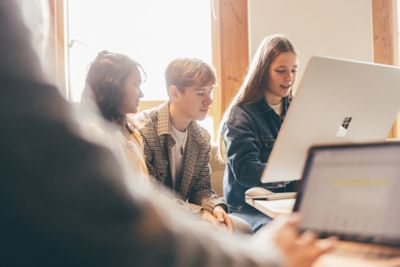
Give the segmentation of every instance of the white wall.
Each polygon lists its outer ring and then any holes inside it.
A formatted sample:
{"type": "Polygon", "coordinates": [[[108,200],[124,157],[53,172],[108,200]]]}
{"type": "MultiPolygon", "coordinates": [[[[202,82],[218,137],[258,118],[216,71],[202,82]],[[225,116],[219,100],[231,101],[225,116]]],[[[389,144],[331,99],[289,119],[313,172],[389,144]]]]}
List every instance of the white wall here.
{"type": "Polygon", "coordinates": [[[310,56],[315,55],[322,55],[352,59],[366,61],[373,61],[372,9],[370,0],[248,0],[249,12],[249,40],[250,56],[253,55],[262,39],[266,36],[273,33],[282,33],[290,38],[299,52],[300,69],[298,79],[300,79],[306,65],[310,56]]]}

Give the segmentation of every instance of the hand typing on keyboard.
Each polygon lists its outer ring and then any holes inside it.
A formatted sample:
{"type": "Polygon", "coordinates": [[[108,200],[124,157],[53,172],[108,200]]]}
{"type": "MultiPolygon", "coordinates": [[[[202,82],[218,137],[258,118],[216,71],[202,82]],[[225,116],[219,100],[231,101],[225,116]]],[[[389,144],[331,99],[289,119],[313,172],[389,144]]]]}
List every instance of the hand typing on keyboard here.
{"type": "Polygon", "coordinates": [[[310,232],[307,232],[300,234],[298,230],[300,220],[299,216],[291,215],[290,217],[282,216],[273,221],[264,228],[257,232],[257,238],[262,238],[257,241],[262,241],[256,245],[261,246],[264,239],[267,238],[272,238],[282,254],[284,263],[283,265],[289,267],[310,267],[319,257],[335,248],[337,242],[336,238],[319,239],[318,237],[310,232]]]}

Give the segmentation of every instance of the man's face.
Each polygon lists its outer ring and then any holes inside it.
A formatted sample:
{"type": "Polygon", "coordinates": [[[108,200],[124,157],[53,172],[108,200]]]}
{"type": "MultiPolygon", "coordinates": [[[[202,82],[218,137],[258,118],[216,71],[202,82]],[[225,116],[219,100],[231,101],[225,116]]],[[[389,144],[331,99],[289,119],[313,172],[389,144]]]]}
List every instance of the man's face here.
{"type": "Polygon", "coordinates": [[[212,99],[213,89],[214,85],[207,85],[205,86],[190,86],[185,88],[183,92],[177,90],[177,94],[173,101],[176,108],[180,110],[180,113],[188,119],[193,120],[202,120],[206,117],[209,107],[212,103],[212,99]]]}

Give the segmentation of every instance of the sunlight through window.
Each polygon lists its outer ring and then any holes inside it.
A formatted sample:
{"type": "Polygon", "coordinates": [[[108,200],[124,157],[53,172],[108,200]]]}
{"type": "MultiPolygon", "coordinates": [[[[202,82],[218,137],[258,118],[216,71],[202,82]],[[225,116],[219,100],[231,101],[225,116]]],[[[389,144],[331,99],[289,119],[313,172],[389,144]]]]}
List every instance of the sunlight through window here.
{"type": "Polygon", "coordinates": [[[142,64],[147,74],[147,79],[142,88],[145,96],[142,100],[166,100],[167,96],[164,80],[164,71],[167,64],[172,60],[178,57],[194,57],[199,58],[211,64],[211,19],[210,2],[203,0],[170,0],[166,1],[158,0],[84,0],[68,0],[69,73],[70,99],[74,101],[80,101],[81,93],[85,85],[84,81],[88,67],[99,51],[107,50],[126,54],[142,64]]]}

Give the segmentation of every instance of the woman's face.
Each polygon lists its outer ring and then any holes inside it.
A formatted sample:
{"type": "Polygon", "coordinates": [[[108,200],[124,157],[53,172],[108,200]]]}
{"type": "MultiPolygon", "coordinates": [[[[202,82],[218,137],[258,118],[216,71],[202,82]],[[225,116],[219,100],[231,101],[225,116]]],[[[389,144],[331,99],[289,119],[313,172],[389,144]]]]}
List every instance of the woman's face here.
{"type": "Polygon", "coordinates": [[[295,81],[297,70],[298,62],[296,54],[289,52],[279,54],[276,59],[272,63],[269,68],[267,89],[265,96],[268,103],[273,104],[278,104],[281,102],[282,98],[288,96],[290,93],[291,87],[295,81]]]}
{"type": "Polygon", "coordinates": [[[138,70],[136,69],[131,72],[131,73],[126,80],[123,86],[123,98],[122,103],[120,108],[120,112],[125,115],[125,114],[130,113],[136,113],[140,100],[143,96],[143,94],[140,88],[141,84],[141,76],[138,70]]]}

